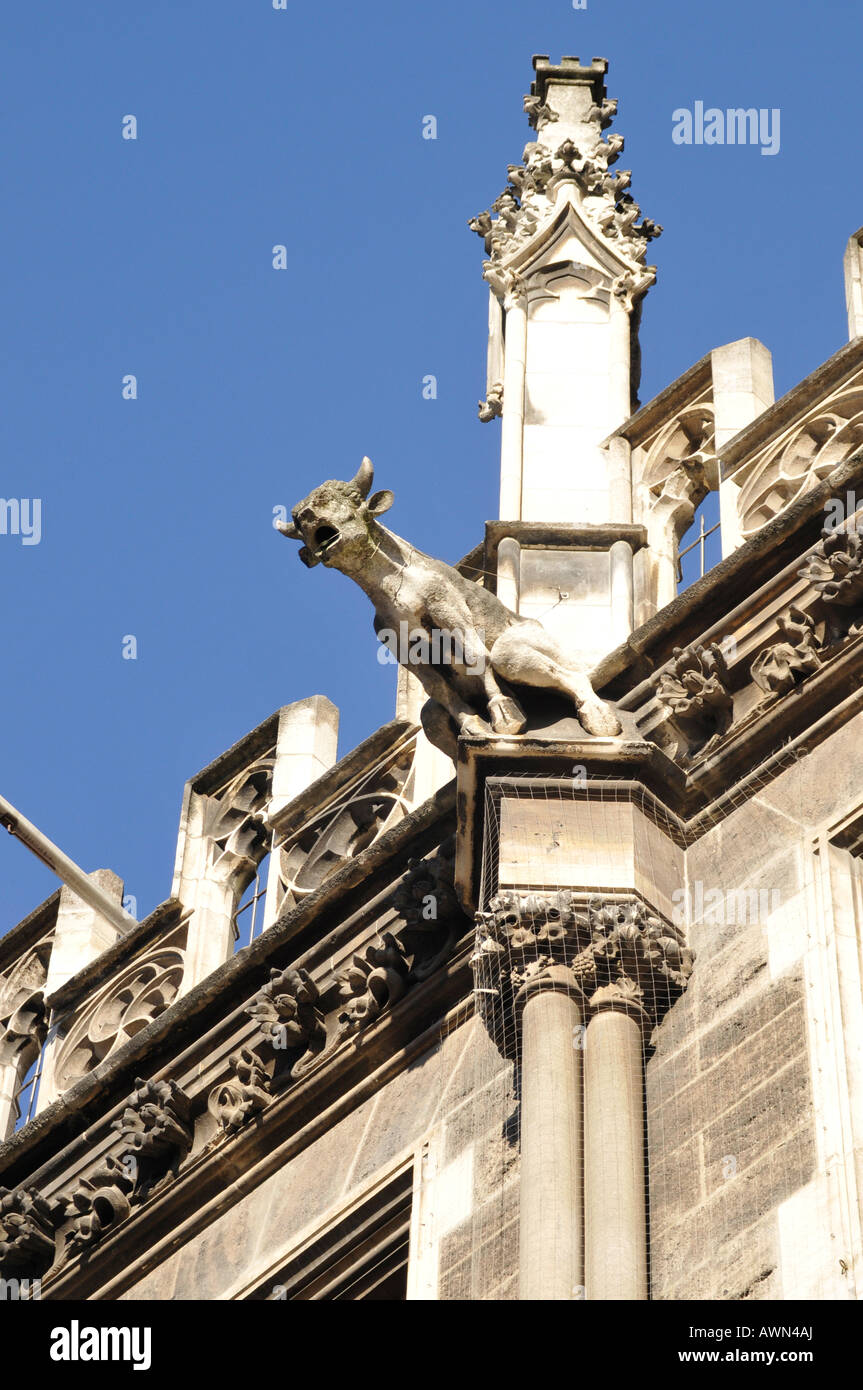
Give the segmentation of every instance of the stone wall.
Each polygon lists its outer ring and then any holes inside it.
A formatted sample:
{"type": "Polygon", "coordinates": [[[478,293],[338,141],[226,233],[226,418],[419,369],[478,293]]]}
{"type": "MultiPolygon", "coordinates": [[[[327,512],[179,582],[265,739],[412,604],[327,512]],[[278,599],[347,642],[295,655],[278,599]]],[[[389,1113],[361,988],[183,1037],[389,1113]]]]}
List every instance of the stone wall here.
{"type": "MultiPolygon", "coordinates": [[[[863,731],[859,717],[773,780],[687,850],[690,940],[698,955],[687,991],[654,1035],[655,1050],[647,1066],[652,1298],[661,1299],[769,1299],[854,1297],[849,1275],[859,1234],[859,1203],[854,1172],[859,1166],[860,1087],[852,1069],[843,1077],[842,1037],[854,1052],[854,1019],[843,1005],[843,990],[859,1002],[859,980],[850,978],[842,962],[842,924],[835,926],[837,882],[822,883],[833,830],[856,811],[863,798],[854,758],[863,731]],[[706,901],[709,889],[719,889],[724,899],[706,901]]],[[[859,951],[859,922],[850,922],[851,952],[859,951]]]]}
{"type": "Polygon", "coordinates": [[[441,1042],[252,1191],[239,1196],[235,1205],[122,1295],[127,1299],[217,1300],[266,1295],[292,1251],[312,1235],[332,1225],[384,1175],[402,1163],[415,1166],[412,1298],[498,1297],[504,1274],[510,1288],[517,1265],[517,1214],[512,1173],[517,1166],[517,1139],[509,1123],[513,1110],[511,1067],[503,1062],[476,1021],[471,1018],[442,1037],[441,1042]]]}

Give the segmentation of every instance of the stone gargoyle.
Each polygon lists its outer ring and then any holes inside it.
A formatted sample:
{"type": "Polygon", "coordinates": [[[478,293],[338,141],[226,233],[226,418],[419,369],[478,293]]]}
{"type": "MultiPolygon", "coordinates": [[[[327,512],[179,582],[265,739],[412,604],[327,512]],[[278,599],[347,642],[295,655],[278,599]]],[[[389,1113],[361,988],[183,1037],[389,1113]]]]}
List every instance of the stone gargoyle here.
{"type": "Polygon", "coordinates": [[[304,541],[299,557],[309,568],[320,563],[343,572],[363,589],[375,606],[375,631],[397,658],[417,676],[430,698],[422,710],[422,723],[429,740],[453,757],[457,735],[521,734],[528,721],[509,684],[543,688],[572,698],[582,727],[593,736],[617,737],[622,729],[614,711],[595,694],[588,676],[538,621],[513,614],[493,593],[461,576],[452,566],[428,556],[383,526],[378,519],[395,500],[388,490],[370,495],[375,471],[366,457],[352,481],[325,481],[293,509],[291,522],[278,522],[278,529],[288,538],[304,541]]]}

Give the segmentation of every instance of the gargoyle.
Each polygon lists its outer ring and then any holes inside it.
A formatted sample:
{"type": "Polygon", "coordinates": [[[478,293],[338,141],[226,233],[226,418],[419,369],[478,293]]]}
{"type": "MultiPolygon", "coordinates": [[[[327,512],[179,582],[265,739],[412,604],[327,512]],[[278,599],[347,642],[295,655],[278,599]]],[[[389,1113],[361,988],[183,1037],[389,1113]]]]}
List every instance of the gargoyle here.
{"type": "Polygon", "coordinates": [[[616,714],[594,693],[588,676],[538,621],[513,614],[492,592],[466,579],[448,564],[427,556],[384,527],[377,519],[393,505],[393,493],[384,490],[370,496],[375,470],[367,457],[352,481],[326,481],[293,509],[292,522],[277,525],[285,537],[304,541],[299,557],[309,568],[319,563],[342,572],[362,588],[376,607],[374,627],[381,641],[416,675],[431,698],[424,707],[421,720],[429,740],[454,757],[456,735],[521,734],[528,722],[508,683],[552,690],[573,699],[583,729],[595,736],[616,737],[621,731],[616,714]]]}

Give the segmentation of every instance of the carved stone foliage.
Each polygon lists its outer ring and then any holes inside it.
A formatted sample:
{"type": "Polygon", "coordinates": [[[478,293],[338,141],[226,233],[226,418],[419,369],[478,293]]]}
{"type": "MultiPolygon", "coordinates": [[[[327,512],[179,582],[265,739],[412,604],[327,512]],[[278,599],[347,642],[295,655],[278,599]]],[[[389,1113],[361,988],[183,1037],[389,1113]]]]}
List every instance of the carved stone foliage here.
{"type": "Polygon", "coordinates": [[[396,933],[411,961],[411,979],[418,981],[426,979],[443,964],[468,926],[468,921],[458,902],[454,884],[455,838],[451,837],[429,858],[409,860],[408,870],[394,896],[393,905],[405,924],[396,929],[396,933]]]}
{"type": "Polygon", "coordinates": [[[67,1223],[63,1255],[67,1258],[87,1253],[98,1244],[106,1233],[126,1219],[131,1213],[131,1194],[136,1183],[133,1168],[109,1154],[86,1178],[80,1179],[71,1191],[58,1200],[58,1224],[67,1223]]]}
{"type": "Polygon", "coordinates": [[[481,422],[486,423],[502,415],[503,407],[503,386],[502,382],[497,382],[489,389],[487,399],[478,403],[478,417],[481,422]]]}
{"type": "Polygon", "coordinates": [[[290,969],[283,971],[271,970],[269,983],[260,990],[244,1011],[257,1020],[260,1033],[276,1051],[295,1053],[320,1052],[326,1044],[326,1030],[322,1013],[319,1007],[320,990],[304,969],[290,969]]]}
{"type": "MultiPolygon", "coordinates": [[[[593,231],[611,245],[633,268],[642,266],[649,244],[663,229],[650,219],[639,221],[641,210],[628,191],[631,180],[631,171],[609,172],[624,148],[623,136],[613,135],[603,140],[601,132],[610,124],[617,107],[613,100],[594,105],[590,113],[591,136],[581,149],[570,139],[555,142],[553,128],[559,117],[539,95],[525,96],[525,108],[530,124],[542,138],[525,146],[522,165],[509,166],[507,186],[490,208],[468,222],[472,230],[482,237],[489,259],[485,267],[486,277],[498,293],[503,292],[498,277],[500,267],[548,224],[555,213],[557,190],[566,183],[574,186],[580,212],[593,231]]],[[[626,296],[645,290],[655,275],[654,267],[646,267],[630,286],[620,286],[626,296]]]]}
{"type": "Polygon", "coordinates": [[[90,999],[76,1009],[73,1021],[58,1045],[55,1074],[58,1091],[64,1091],[89,1072],[99,1062],[122,1046],[167,1009],[176,997],[183,978],[186,929],[184,925],[115,975],[90,999]]]}
{"type": "Polygon", "coordinates": [[[529,94],[524,97],[523,101],[524,111],[528,118],[528,122],[532,129],[539,131],[546,125],[557,121],[560,117],[538,96],[529,94]]]}
{"type": "Polygon", "coordinates": [[[351,964],[339,977],[339,995],[345,1006],[339,1017],[339,1027],[345,1033],[357,1031],[371,1023],[387,1008],[397,1003],[408,990],[409,967],[402,943],[387,931],[379,943],[372,943],[361,954],[355,955],[351,964]]]}
{"type": "Polygon", "coordinates": [[[244,1047],[228,1058],[233,1074],[231,1078],[213,1089],[208,1100],[208,1109],[217,1121],[222,1132],[227,1135],[235,1134],[251,1119],[265,1108],[271,1098],[271,1078],[262,1060],[249,1047],[244,1047]]]}
{"type": "MultiPolygon", "coordinates": [[[[305,969],[272,970],[270,980],[246,1007],[245,1012],[257,1022],[259,1036],[276,1055],[276,1069],[271,1082],[276,1089],[284,1085],[286,1077],[296,1081],[338,1047],[347,1036],[358,1034],[399,1002],[413,985],[428,979],[446,960],[469,924],[456,899],[454,884],[455,841],[452,837],[426,858],[411,861],[391,900],[396,916],[386,930],[354,954],[350,963],[328,980],[315,982],[305,969]]],[[[237,1087],[230,1081],[220,1099],[221,1087],[211,1094],[210,1113],[230,1112],[236,1101],[237,1087]]],[[[242,1083],[266,1089],[261,1079],[242,1083]]],[[[257,1095],[256,1108],[263,1108],[265,1097],[257,1095]]],[[[245,1065],[260,1067],[254,1058],[245,1065]]]]}
{"type": "Polygon", "coordinates": [[[410,860],[407,872],[393,897],[393,906],[403,921],[366,948],[338,978],[338,994],[344,1005],[338,1019],[339,1033],[353,1033],[369,1025],[386,1009],[397,1004],[411,986],[428,978],[444,964],[469,923],[458,903],[454,883],[455,838],[451,836],[429,858],[410,860]]]}
{"type": "Polygon", "coordinates": [[[863,533],[858,526],[852,529],[825,528],[815,550],[808,555],[797,575],[811,583],[827,607],[831,636],[857,635],[863,625],[863,533]]]}
{"type": "Polygon", "coordinates": [[[113,1127],[120,1134],[124,1147],[143,1159],[171,1162],[184,1156],[191,1148],[193,1135],[190,1119],[192,1102],[173,1080],[147,1081],[136,1079],[136,1086],[121,1117],[113,1122],[113,1127]]]}
{"type": "Polygon", "coordinates": [[[675,648],[671,667],[661,674],[657,688],[657,697],[666,709],[666,719],[661,727],[664,745],[671,756],[678,757],[685,761],[700,752],[707,752],[724,736],[733,721],[733,700],[730,688],[730,677],[724,652],[719,644],[714,643],[704,647],[696,645],[685,649],[675,648]]]}
{"type": "Polygon", "coordinates": [[[781,514],[842,462],[850,458],[863,445],[863,381],[858,380],[837,390],[810,410],[802,421],[798,421],[771,443],[747,466],[738,501],[738,511],[743,538],[747,540],[773,518],[781,514]]]}
{"type": "Polygon", "coordinates": [[[409,787],[416,751],[416,738],[414,734],[382,754],[375,764],[311,819],[284,839],[277,849],[279,874],[277,916],[289,911],[324,882],[341,865],[364,850],[410,811],[409,787]]]}
{"type": "Polygon", "coordinates": [[[0,1278],[32,1279],[41,1278],[53,1264],[55,1256],[55,1227],[56,1213],[52,1205],[34,1191],[27,1189],[8,1190],[0,1187],[0,1278]]]}
{"type": "Polygon", "coordinates": [[[776,619],[783,639],[763,650],[752,662],[751,679],[769,697],[787,694],[807,676],[819,668],[824,660],[821,654],[822,642],[818,627],[812,617],[796,607],[791,607],[786,615],[776,619]]]}
{"type": "Polygon", "coordinates": [[[686,986],[695,960],[680,929],[661,918],[637,898],[579,900],[567,891],[539,894],[504,892],[493,897],[485,911],[477,914],[477,942],[473,961],[477,985],[477,1000],[490,1028],[502,1042],[501,1026],[510,1013],[515,994],[551,968],[564,966],[587,997],[612,987],[641,1006],[656,1024],[686,986]]]}

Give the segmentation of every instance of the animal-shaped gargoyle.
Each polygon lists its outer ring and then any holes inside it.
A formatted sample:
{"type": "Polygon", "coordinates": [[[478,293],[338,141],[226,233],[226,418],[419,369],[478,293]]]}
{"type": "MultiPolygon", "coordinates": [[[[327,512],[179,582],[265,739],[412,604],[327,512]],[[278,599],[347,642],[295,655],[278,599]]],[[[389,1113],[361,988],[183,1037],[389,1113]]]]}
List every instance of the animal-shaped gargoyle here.
{"type": "Polygon", "coordinates": [[[448,564],[425,555],[383,526],[378,519],[395,501],[390,491],[371,492],[375,470],[366,457],[352,481],[325,481],[293,509],[292,522],[277,524],[285,537],[304,541],[299,557],[309,568],[320,563],[339,570],[361,586],[375,606],[374,626],[380,640],[417,676],[430,698],[422,710],[422,724],[430,740],[452,756],[457,735],[521,734],[528,722],[509,685],[546,688],[572,698],[583,728],[591,735],[613,737],[621,732],[615,712],[595,695],[587,675],[538,621],[513,614],[493,593],[466,579],[448,564]]]}

